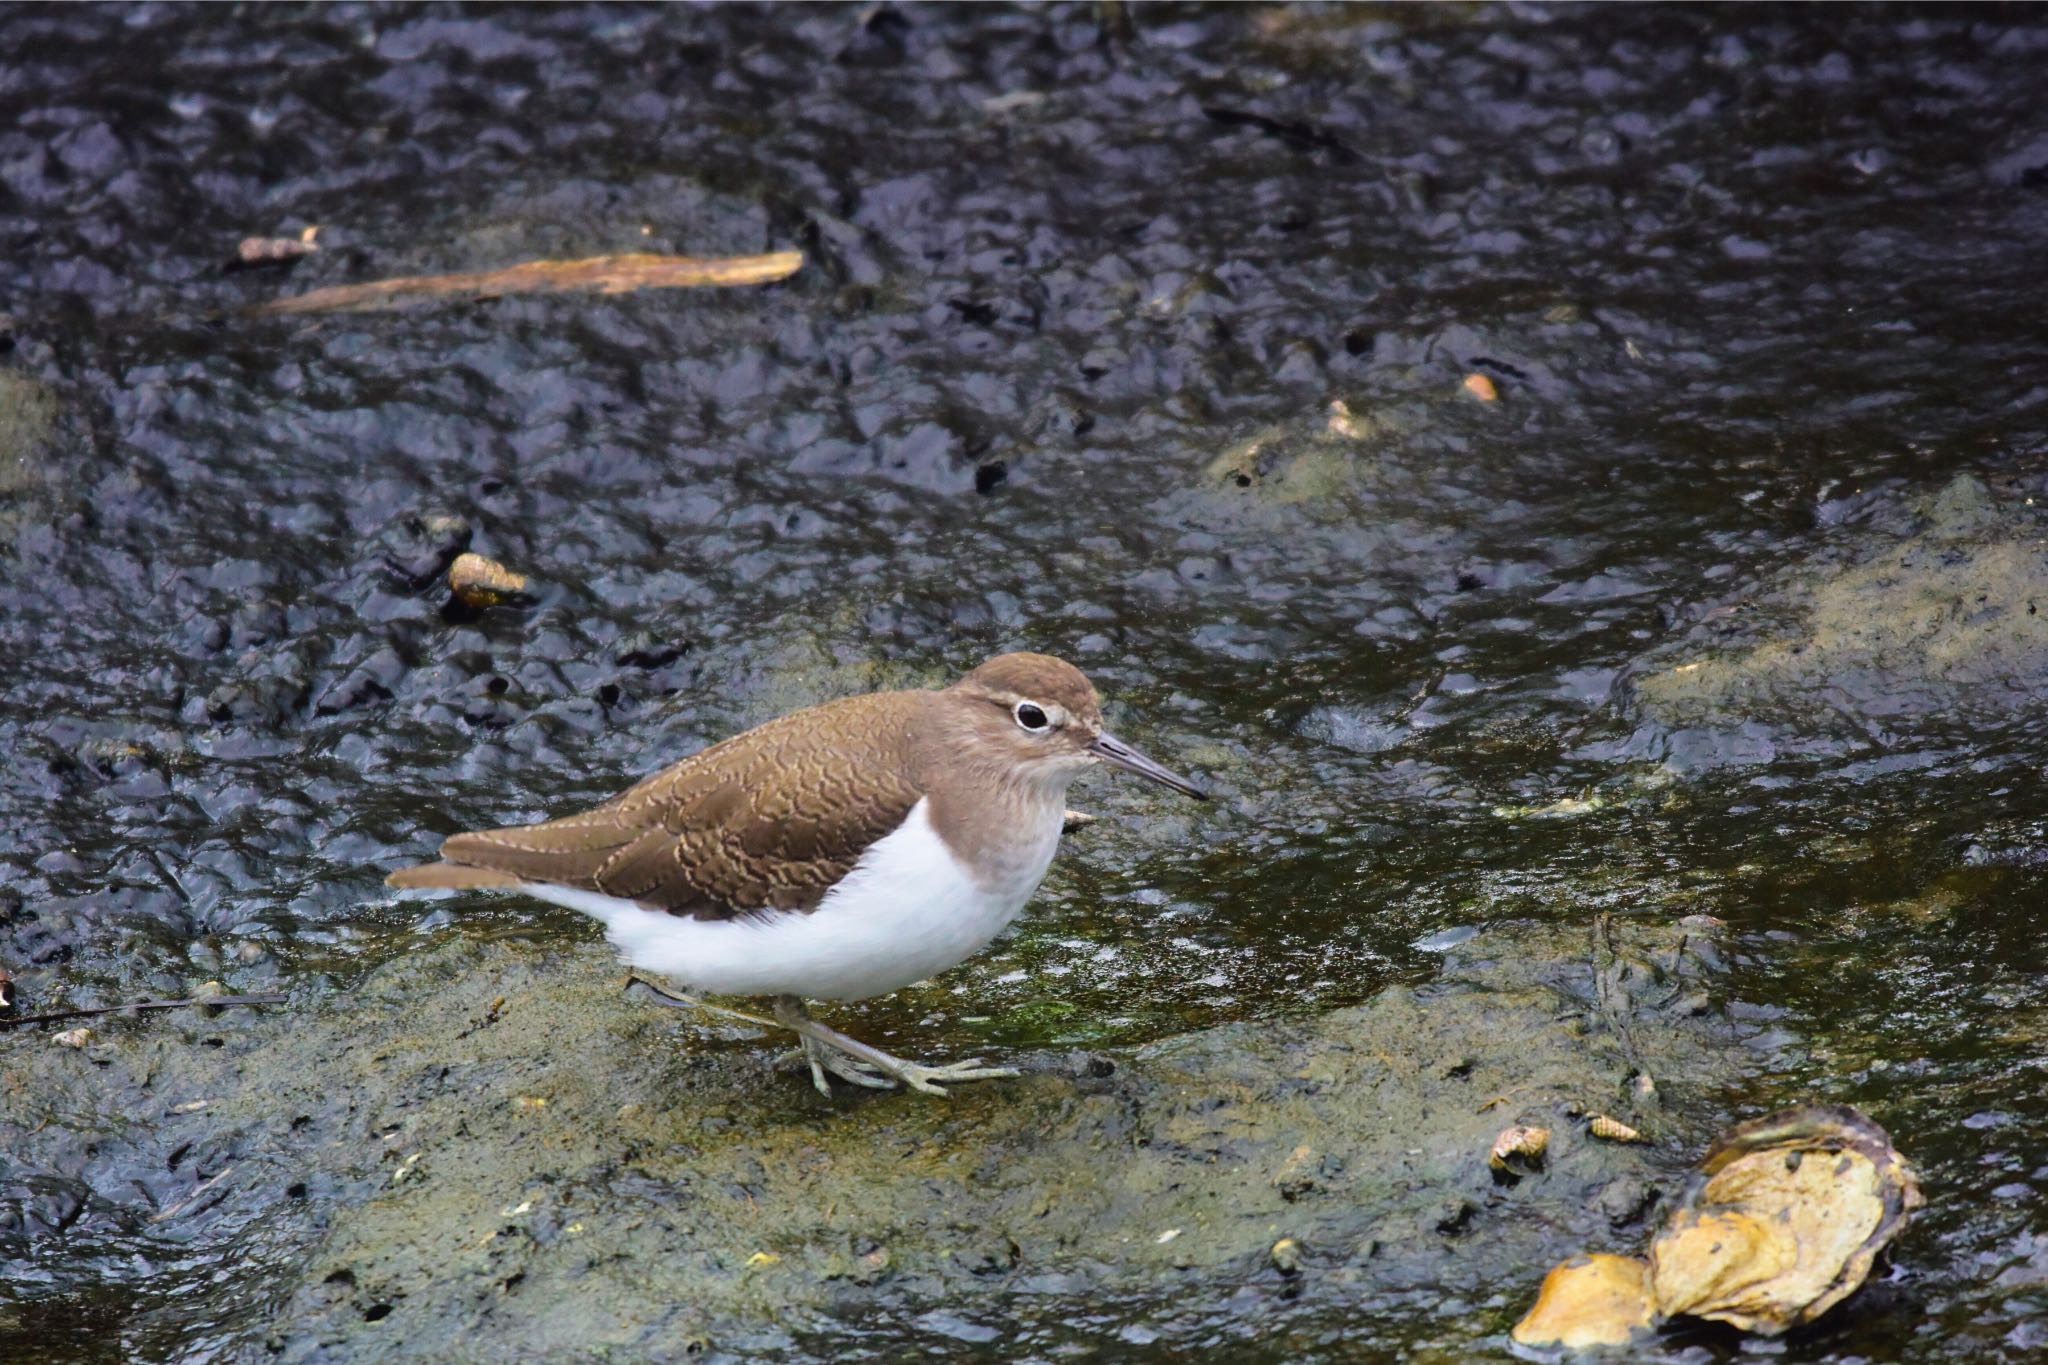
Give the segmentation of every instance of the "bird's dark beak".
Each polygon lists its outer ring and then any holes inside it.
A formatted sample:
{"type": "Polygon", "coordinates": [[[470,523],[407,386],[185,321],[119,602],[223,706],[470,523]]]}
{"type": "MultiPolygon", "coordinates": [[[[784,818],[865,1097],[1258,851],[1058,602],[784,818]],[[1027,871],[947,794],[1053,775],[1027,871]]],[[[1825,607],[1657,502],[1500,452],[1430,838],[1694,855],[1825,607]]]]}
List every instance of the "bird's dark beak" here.
{"type": "Polygon", "coordinates": [[[1175,789],[1198,800],[1207,800],[1207,793],[1186,779],[1175,774],[1107,733],[1101,733],[1088,746],[1091,753],[1106,762],[1175,789]]]}

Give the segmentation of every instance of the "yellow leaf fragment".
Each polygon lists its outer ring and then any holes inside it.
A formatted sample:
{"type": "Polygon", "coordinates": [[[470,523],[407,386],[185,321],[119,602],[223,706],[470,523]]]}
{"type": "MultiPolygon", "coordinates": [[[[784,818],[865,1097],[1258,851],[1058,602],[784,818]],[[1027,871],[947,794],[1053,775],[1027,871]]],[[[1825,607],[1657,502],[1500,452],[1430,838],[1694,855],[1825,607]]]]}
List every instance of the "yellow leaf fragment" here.
{"type": "Polygon", "coordinates": [[[1652,1310],[1646,1291],[1646,1267],[1640,1259],[1603,1254],[1574,1258],[1552,1269],[1543,1282],[1536,1303],[1511,1332],[1512,1340],[1525,1347],[1577,1350],[1624,1345],[1652,1326],[1652,1310]]]}

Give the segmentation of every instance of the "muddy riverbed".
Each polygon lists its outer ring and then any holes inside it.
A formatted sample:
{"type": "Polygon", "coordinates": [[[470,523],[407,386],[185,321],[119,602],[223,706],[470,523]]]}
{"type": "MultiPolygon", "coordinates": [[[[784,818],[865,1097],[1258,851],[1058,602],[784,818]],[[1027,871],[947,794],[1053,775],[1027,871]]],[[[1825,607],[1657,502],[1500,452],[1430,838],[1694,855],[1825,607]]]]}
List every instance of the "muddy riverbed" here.
{"type": "MultiPolygon", "coordinates": [[[[75,1049],[35,1024],[0,1031],[0,1357],[27,1362],[516,1358],[604,1348],[616,1359],[1465,1359],[1495,1358],[1548,1267],[1578,1250],[1632,1251],[1722,1126],[1806,1098],[1864,1108],[1921,1168],[1929,1205],[1864,1293],[1772,1352],[1792,1361],[2030,1361],[2048,1349],[2048,969],[2041,892],[2048,851],[2048,386],[2038,303],[2048,282],[2048,25],[2030,10],[1569,9],[66,9],[0,12],[0,949],[23,1014],[220,989],[284,994],[278,1006],[95,1018],[75,1049]],[[452,830],[562,813],[746,724],[849,691],[937,684],[1007,647],[1059,652],[1096,678],[1120,734],[1216,788],[1209,807],[1106,776],[1075,789],[1088,812],[1018,933],[955,973],[830,1017],[896,1052],[1015,1057],[1028,1075],[956,1095],[818,1098],[764,1036],[651,1004],[575,915],[486,897],[403,901],[380,882],[452,830]],[[628,251],[743,255],[789,248],[807,263],[775,286],[256,319],[246,309],[325,285],[628,251]],[[451,608],[440,574],[465,547],[530,574],[531,601],[451,608]],[[1558,1133],[1543,1172],[1497,1180],[1485,1148],[1516,1121],[1558,1133]],[[318,250],[289,267],[226,268],[239,241],[317,228],[318,250]],[[1644,1129],[1640,1146],[1591,1138],[1599,1111],[1644,1129]]],[[[1668,1338],[1674,1362],[1755,1354],[1718,1330],[1668,1338]]]]}

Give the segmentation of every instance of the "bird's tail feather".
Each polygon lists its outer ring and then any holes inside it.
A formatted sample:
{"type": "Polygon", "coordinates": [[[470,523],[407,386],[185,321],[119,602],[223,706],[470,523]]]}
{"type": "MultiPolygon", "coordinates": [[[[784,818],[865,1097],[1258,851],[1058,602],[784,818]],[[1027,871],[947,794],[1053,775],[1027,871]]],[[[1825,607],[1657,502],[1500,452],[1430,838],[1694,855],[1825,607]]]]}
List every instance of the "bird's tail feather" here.
{"type": "Polygon", "coordinates": [[[389,874],[386,885],[404,889],[465,889],[516,888],[523,884],[520,878],[509,873],[443,861],[400,869],[389,874]]]}

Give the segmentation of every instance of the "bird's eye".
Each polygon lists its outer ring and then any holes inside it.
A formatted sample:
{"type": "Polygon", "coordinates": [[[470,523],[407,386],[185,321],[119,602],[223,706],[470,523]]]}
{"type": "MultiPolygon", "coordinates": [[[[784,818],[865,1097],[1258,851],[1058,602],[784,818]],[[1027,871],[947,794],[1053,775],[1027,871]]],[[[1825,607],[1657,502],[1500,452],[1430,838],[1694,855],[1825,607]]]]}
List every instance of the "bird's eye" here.
{"type": "Polygon", "coordinates": [[[1019,726],[1030,732],[1042,732],[1049,728],[1050,722],[1044,710],[1031,702],[1019,702],[1012,712],[1019,726]]]}

